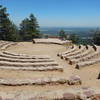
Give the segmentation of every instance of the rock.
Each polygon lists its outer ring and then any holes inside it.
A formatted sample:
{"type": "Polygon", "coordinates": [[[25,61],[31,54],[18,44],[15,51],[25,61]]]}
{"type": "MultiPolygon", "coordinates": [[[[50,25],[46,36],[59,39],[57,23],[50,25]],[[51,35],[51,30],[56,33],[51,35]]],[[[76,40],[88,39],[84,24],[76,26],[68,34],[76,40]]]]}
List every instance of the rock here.
{"type": "Polygon", "coordinates": [[[59,53],[56,55],[59,56],[59,53]]]}
{"type": "Polygon", "coordinates": [[[81,88],[83,89],[81,90],[88,90],[90,88],[86,86],[85,86],[81,88]]]}
{"type": "Polygon", "coordinates": [[[35,41],[35,40],[33,39],[32,41],[34,45],[35,41]]]}
{"type": "Polygon", "coordinates": [[[100,79],[100,72],[99,74],[97,79],[100,79]]]}
{"type": "Polygon", "coordinates": [[[79,76],[71,76],[68,81],[68,84],[71,85],[82,84],[82,82],[79,76]]]}
{"type": "Polygon", "coordinates": [[[75,68],[78,69],[80,69],[80,66],[77,64],[75,68]]]}
{"type": "Polygon", "coordinates": [[[86,49],[89,49],[88,45],[86,45],[86,49]]]}
{"type": "Polygon", "coordinates": [[[96,52],[97,50],[97,49],[96,45],[93,45],[93,48],[96,52]]]}
{"type": "Polygon", "coordinates": [[[67,56],[66,58],[65,56],[65,60],[68,60],[67,56]]]}
{"type": "Polygon", "coordinates": [[[72,45],[71,49],[75,48],[74,47],[74,45],[72,45]]]}
{"type": "Polygon", "coordinates": [[[28,99],[29,100],[48,100],[44,97],[34,97],[36,98],[33,97],[28,99]]]}
{"type": "Polygon", "coordinates": [[[91,100],[100,100],[100,94],[95,94],[92,98],[91,96],[91,100]]]}
{"type": "Polygon", "coordinates": [[[64,59],[62,55],[61,58],[62,59],[64,59]]]}
{"type": "Polygon", "coordinates": [[[83,94],[88,98],[94,95],[94,91],[90,90],[83,92],[83,94]]]}
{"type": "Polygon", "coordinates": [[[79,45],[79,49],[81,49],[81,45],[79,45]]]}
{"type": "Polygon", "coordinates": [[[3,100],[1,96],[0,95],[0,100],[3,100]]]}
{"type": "Polygon", "coordinates": [[[75,100],[75,95],[71,93],[64,93],[63,95],[63,99],[66,100],[75,100]]]}

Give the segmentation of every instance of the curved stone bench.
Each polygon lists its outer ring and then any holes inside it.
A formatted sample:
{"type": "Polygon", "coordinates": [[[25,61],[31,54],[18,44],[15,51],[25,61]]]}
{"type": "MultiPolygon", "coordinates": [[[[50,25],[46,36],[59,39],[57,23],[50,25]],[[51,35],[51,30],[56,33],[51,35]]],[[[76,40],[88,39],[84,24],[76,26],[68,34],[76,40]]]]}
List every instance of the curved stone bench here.
{"type": "Polygon", "coordinates": [[[93,59],[99,56],[100,55],[100,51],[95,51],[97,52],[93,52],[92,54],[89,54],[85,56],[78,59],[74,59],[70,60],[70,62],[68,63],[73,64],[80,62],[82,62],[93,59]]]}
{"type": "Polygon", "coordinates": [[[7,42],[0,42],[0,49],[5,45],[9,43],[7,42]]]}
{"type": "Polygon", "coordinates": [[[16,56],[28,56],[29,58],[29,55],[25,54],[20,54],[7,51],[3,51],[2,53],[7,55],[16,56]]]}
{"type": "Polygon", "coordinates": [[[6,41],[0,40],[0,50],[4,50],[13,45],[16,45],[18,43],[16,42],[6,41]]]}
{"type": "Polygon", "coordinates": [[[82,53],[77,55],[66,58],[69,60],[69,64],[71,64],[71,65],[79,62],[77,61],[81,61],[79,60],[81,59],[88,56],[88,55],[92,55],[90,54],[94,53],[94,50],[89,48],[89,49],[82,53]]]}
{"type": "Polygon", "coordinates": [[[41,67],[45,66],[43,67],[52,66],[57,66],[59,65],[55,62],[42,62],[38,63],[40,62],[36,63],[25,63],[15,62],[17,63],[13,62],[1,61],[0,62],[0,66],[4,66],[7,67],[5,66],[16,67],[41,67]]]}
{"type": "Polygon", "coordinates": [[[93,50],[92,47],[88,47],[88,49],[87,49],[83,52],[73,56],[67,57],[67,59],[72,60],[73,59],[77,59],[85,56],[91,53],[92,53],[93,50]]]}
{"type": "Polygon", "coordinates": [[[18,43],[16,42],[6,42],[4,43],[0,46],[1,51],[2,50],[4,50],[13,45],[16,45],[18,43]]]}
{"type": "Polygon", "coordinates": [[[54,77],[40,78],[26,79],[17,79],[13,78],[15,79],[7,78],[0,78],[0,85],[11,86],[15,86],[30,85],[45,85],[50,84],[55,85],[60,84],[75,85],[80,85],[82,83],[79,77],[75,76],[74,77],[73,79],[70,79],[70,77],[68,78],[58,77],[54,77]],[[70,80],[71,82],[74,84],[70,84],[70,80]]]}
{"type": "Polygon", "coordinates": [[[38,55],[28,56],[29,55],[25,56],[21,55],[23,56],[17,56],[6,54],[5,54],[1,52],[0,55],[2,57],[13,58],[18,59],[16,58],[21,59],[50,59],[50,57],[48,56],[44,56],[40,55],[42,56],[38,55]]]}
{"type": "Polygon", "coordinates": [[[54,66],[40,67],[19,67],[21,66],[17,67],[15,67],[11,66],[13,67],[7,66],[0,66],[0,69],[7,70],[16,70],[14,71],[18,70],[29,71],[58,71],[63,72],[63,67],[58,66],[54,66]]]}
{"type": "Polygon", "coordinates": [[[34,43],[38,43],[47,44],[57,44],[61,45],[68,44],[72,44],[72,42],[67,40],[54,39],[52,38],[45,39],[41,38],[43,39],[34,39],[34,43]]]}
{"type": "Polygon", "coordinates": [[[93,59],[91,60],[78,63],[75,68],[79,69],[86,66],[92,65],[96,63],[100,62],[100,58],[96,59],[93,59]]]}
{"type": "Polygon", "coordinates": [[[82,46],[81,49],[78,50],[72,53],[65,55],[63,55],[63,59],[64,57],[67,61],[68,60],[67,57],[73,56],[83,52],[87,49],[86,48],[85,46],[82,46]]]}
{"type": "Polygon", "coordinates": [[[52,59],[24,59],[12,58],[4,57],[0,57],[0,61],[15,62],[18,63],[16,62],[25,63],[31,63],[44,62],[54,62],[54,60],[52,59]]]}
{"type": "Polygon", "coordinates": [[[35,99],[33,98],[39,99],[43,98],[43,100],[100,100],[100,90],[96,88],[91,87],[93,88],[89,87],[82,87],[78,88],[73,88],[65,89],[61,89],[54,91],[50,91],[46,93],[44,93],[40,95],[37,94],[36,96],[32,97],[31,95],[30,99],[31,97],[31,100],[35,99]]]}
{"type": "Polygon", "coordinates": [[[77,47],[75,44],[73,48],[71,48],[65,52],[59,53],[58,52],[57,56],[62,56],[62,55],[70,53],[76,51],[78,47],[77,47]]]}
{"type": "Polygon", "coordinates": [[[69,88],[53,90],[44,92],[33,91],[33,92],[25,91],[21,92],[23,91],[14,92],[12,93],[10,92],[4,92],[0,91],[0,100],[100,100],[100,90],[96,88],[90,87],[83,87],[77,88],[73,87],[75,88],[69,88]]]}

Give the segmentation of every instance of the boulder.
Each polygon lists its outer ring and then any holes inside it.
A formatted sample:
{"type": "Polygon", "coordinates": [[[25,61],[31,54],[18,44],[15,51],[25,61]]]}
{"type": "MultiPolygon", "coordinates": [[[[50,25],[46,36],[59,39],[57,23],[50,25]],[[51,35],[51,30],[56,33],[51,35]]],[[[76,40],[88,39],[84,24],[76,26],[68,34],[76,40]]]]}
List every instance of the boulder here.
{"type": "Polygon", "coordinates": [[[86,45],[86,49],[89,49],[88,45],[86,45]]]}
{"type": "Polygon", "coordinates": [[[99,74],[97,79],[100,79],[100,72],[99,74]]]}
{"type": "Polygon", "coordinates": [[[32,40],[33,44],[35,44],[35,40],[34,39],[32,40]]]}
{"type": "Polygon", "coordinates": [[[64,59],[62,55],[60,58],[63,59],[64,59]]]}
{"type": "Polygon", "coordinates": [[[76,75],[75,77],[74,75],[70,77],[68,81],[68,84],[71,85],[77,85],[78,83],[78,85],[82,84],[82,82],[79,76],[76,75]]]}
{"type": "Polygon", "coordinates": [[[89,98],[94,95],[94,91],[92,90],[87,90],[89,91],[84,91],[83,94],[88,98],[89,98]]]}
{"type": "Polygon", "coordinates": [[[79,49],[81,49],[81,45],[79,45],[79,49]]]}
{"type": "Polygon", "coordinates": [[[59,53],[56,55],[59,56],[59,53]]]}
{"type": "Polygon", "coordinates": [[[48,100],[44,97],[40,97],[36,96],[38,97],[32,97],[27,100],[48,100]]]}
{"type": "Polygon", "coordinates": [[[1,99],[4,100],[15,100],[11,98],[4,98],[6,99],[1,99]]]}
{"type": "Polygon", "coordinates": [[[93,45],[93,48],[96,52],[97,50],[97,49],[96,45],[93,45]]]}
{"type": "Polygon", "coordinates": [[[0,100],[3,100],[1,96],[0,95],[0,100]]]}
{"type": "Polygon", "coordinates": [[[77,63],[75,68],[77,69],[80,69],[80,67],[77,63]]]}
{"type": "Polygon", "coordinates": [[[64,93],[63,95],[63,99],[66,100],[76,100],[75,95],[71,93],[64,93]]]}
{"type": "Polygon", "coordinates": [[[100,94],[95,94],[95,95],[91,97],[91,100],[100,100],[100,94]]]}

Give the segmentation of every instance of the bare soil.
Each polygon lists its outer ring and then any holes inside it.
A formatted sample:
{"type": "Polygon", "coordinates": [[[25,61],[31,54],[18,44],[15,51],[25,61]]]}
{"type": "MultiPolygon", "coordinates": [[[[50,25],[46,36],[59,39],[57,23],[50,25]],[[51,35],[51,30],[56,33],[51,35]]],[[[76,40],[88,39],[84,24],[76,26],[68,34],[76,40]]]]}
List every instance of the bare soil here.
{"type": "MultiPolygon", "coordinates": [[[[33,71],[19,71],[5,70],[1,70],[0,68],[0,77],[3,78],[20,78],[30,78],[39,77],[39,78],[51,76],[62,76],[67,77],[73,75],[77,75],[81,77],[82,82],[82,86],[95,87],[99,89],[100,89],[100,80],[97,79],[98,75],[100,71],[100,63],[95,64],[90,66],[87,66],[79,70],[77,69],[75,69],[75,65],[69,65],[67,61],[60,59],[60,57],[57,57],[57,53],[66,51],[67,50],[66,46],[54,44],[34,44],[31,42],[20,42],[16,45],[8,48],[7,51],[16,53],[32,55],[48,55],[57,62],[60,66],[64,67],[64,72],[52,71],[43,72],[33,71]]],[[[51,85],[42,86],[38,86],[34,85],[36,86],[15,86],[17,87],[11,86],[0,86],[0,91],[10,92],[19,91],[23,92],[24,91],[29,91],[33,92],[35,91],[39,92],[43,92],[55,90],[76,87],[82,87],[78,85],[74,86],[59,85],[55,85],[51,86],[51,85]]]]}

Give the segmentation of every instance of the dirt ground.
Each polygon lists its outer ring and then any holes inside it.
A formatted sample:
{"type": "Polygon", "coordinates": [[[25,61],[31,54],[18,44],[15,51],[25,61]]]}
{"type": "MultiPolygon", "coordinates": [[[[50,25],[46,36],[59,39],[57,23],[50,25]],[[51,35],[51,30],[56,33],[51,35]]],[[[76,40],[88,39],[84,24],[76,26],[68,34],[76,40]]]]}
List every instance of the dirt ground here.
{"type": "MultiPolygon", "coordinates": [[[[32,44],[32,42],[21,42],[16,45],[8,48],[7,51],[23,54],[34,55],[48,55],[57,62],[60,66],[64,67],[64,72],[52,71],[43,72],[33,71],[20,71],[4,70],[0,70],[0,77],[4,77],[8,78],[6,77],[13,78],[27,78],[40,77],[57,76],[62,76],[67,77],[73,75],[79,75],[81,78],[82,82],[82,86],[95,87],[99,89],[100,89],[100,80],[98,80],[96,79],[98,75],[98,74],[100,71],[100,63],[95,64],[90,66],[87,66],[79,70],[74,68],[76,66],[74,65],[69,65],[67,61],[60,59],[60,57],[57,57],[57,53],[62,52],[67,50],[68,49],[64,46],[55,44],[32,44]]],[[[20,92],[25,91],[29,91],[33,92],[35,91],[39,92],[43,92],[55,90],[68,88],[73,87],[80,87],[79,85],[75,86],[60,85],[56,85],[50,86],[51,85],[47,85],[45,86],[15,86],[17,87],[11,86],[0,86],[0,91],[11,92],[22,91],[20,92]]]]}

